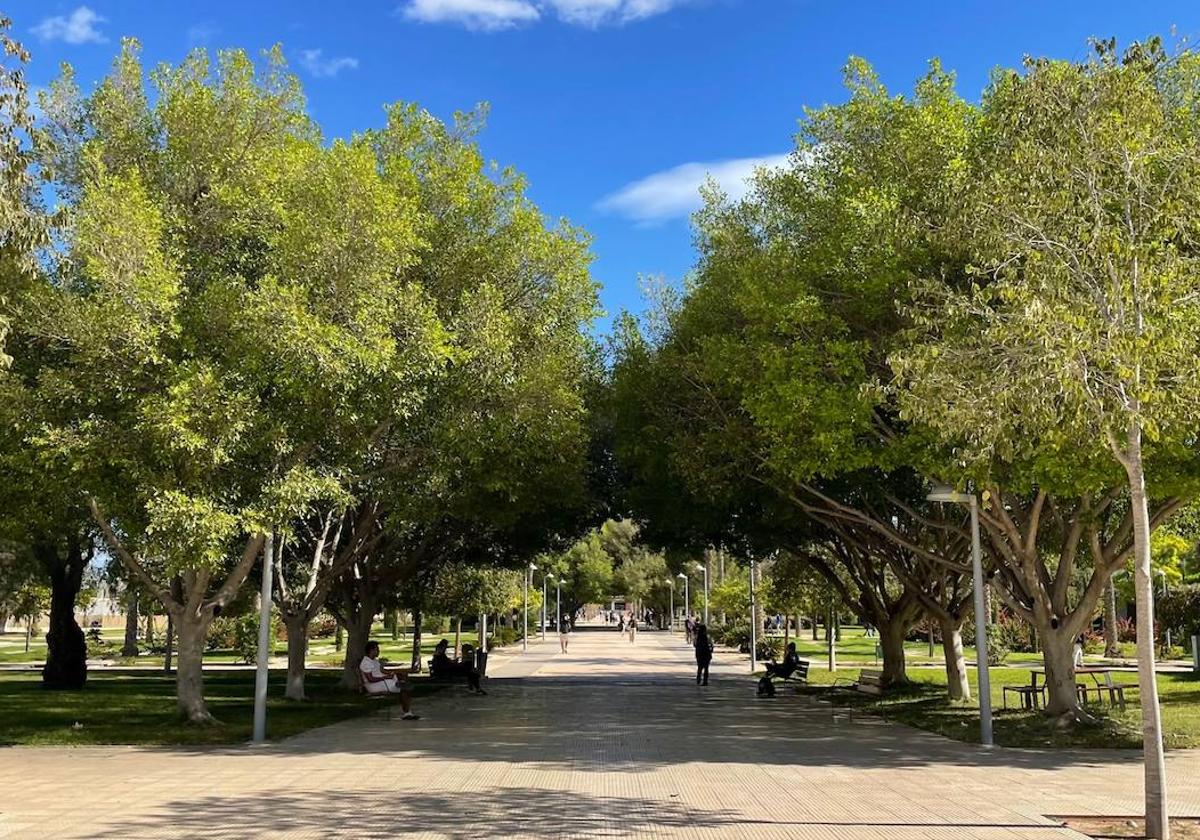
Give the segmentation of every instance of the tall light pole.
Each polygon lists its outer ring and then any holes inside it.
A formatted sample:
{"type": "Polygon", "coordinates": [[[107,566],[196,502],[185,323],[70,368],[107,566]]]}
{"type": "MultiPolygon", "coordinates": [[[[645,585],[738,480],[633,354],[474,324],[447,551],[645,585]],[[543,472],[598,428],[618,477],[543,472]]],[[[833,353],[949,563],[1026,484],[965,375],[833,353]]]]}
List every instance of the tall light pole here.
{"type": "MultiPolygon", "coordinates": [[[[1167,577],[1165,571],[1161,569],[1157,571],[1161,581],[1161,596],[1165,598],[1168,594],[1167,577]]],[[[1171,629],[1168,627],[1164,629],[1165,635],[1165,643],[1167,648],[1172,647],[1171,629]]]]}
{"type": "Polygon", "coordinates": [[[274,548],[273,533],[267,533],[264,545],[260,600],[260,614],[253,717],[253,743],[264,743],[266,739],[266,705],[268,685],[269,647],[270,633],[270,617],[272,605],[273,584],[272,579],[274,548]]]}
{"type": "Polygon", "coordinates": [[[709,621],[709,594],[708,571],[706,566],[696,562],[695,567],[704,573],[704,622],[707,627],[709,621]]]}
{"type": "Polygon", "coordinates": [[[757,650],[757,620],[755,581],[755,561],[752,554],[750,560],[749,584],[750,606],[750,671],[753,675],[756,670],[757,664],[756,660],[757,650]]]}
{"type": "Polygon", "coordinates": [[[945,485],[937,485],[927,496],[928,501],[967,504],[970,512],[974,610],[981,735],[981,743],[986,747],[993,746],[993,734],[986,626],[987,618],[985,604],[978,506],[978,499],[974,493],[960,493],[945,485]]]}
{"type": "Polygon", "coordinates": [[[676,619],[674,611],[674,578],[667,578],[666,581],[670,588],[670,615],[669,631],[674,632],[676,624],[676,619]]]}
{"type": "Polygon", "coordinates": [[[541,638],[544,643],[546,636],[547,614],[547,599],[546,595],[547,591],[547,578],[548,574],[544,574],[543,579],[543,584],[541,618],[541,638]]]}
{"type": "Polygon", "coordinates": [[[556,612],[555,625],[560,635],[562,632],[561,621],[562,623],[561,602],[561,589],[562,579],[556,576],[552,574],[547,576],[556,580],[556,612]]]}
{"type": "Polygon", "coordinates": [[[523,652],[528,651],[528,611],[529,589],[533,572],[538,568],[535,564],[530,563],[527,570],[524,581],[524,600],[523,635],[522,639],[523,645],[523,652]]]}
{"type": "Polygon", "coordinates": [[[684,607],[685,615],[685,619],[690,618],[690,606],[689,579],[685,572],[681,572],[676,576],[684,580],[685,588],[684,607]]]}

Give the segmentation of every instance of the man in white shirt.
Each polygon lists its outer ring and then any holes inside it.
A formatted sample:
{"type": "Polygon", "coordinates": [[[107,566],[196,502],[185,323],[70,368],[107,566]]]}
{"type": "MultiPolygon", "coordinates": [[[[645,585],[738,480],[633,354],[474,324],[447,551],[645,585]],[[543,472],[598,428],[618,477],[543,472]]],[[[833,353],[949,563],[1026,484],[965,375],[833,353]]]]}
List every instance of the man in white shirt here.
{"type": "Polygon", "coordinates": [[[403,711],[402,720],[416,720],[420,717],[411,711],[411,694],[407,679],[408,669],[399,669],[385,670],[379,661],[380,645],[375,641],[368,641],[365,651],[365,655],[359,665],[365,690],[371,694],[395,693],[399,695],[403,711]]]}

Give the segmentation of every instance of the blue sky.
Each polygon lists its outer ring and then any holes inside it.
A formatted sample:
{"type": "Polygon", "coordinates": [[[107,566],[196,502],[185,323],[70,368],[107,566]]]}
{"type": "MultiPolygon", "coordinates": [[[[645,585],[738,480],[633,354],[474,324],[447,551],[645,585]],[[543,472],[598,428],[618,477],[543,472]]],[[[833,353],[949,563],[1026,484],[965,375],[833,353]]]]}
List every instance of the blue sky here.
{"type": "Polygon", "coordinates": [[[493,110],[482,143],[487,154],[528,174],[533,198],[549,216],[565,216],[594,234],[595,273],[607,311],[640,308],[638,274],[659,274],[678,281],[694,261],[687,216],[706,172],[734,192],[755,163],[786,154],[803,108],[842,100],[840,69],[851,53],[868,58],[892,90],[907,90],[935,55],[958,74],[960,92],[976,99],[993,67],[1017,64],[1024,53],[1081,59],[1089,36],[1115,36],[1122,42],[1152,34],[1200,35],[1200,4],[1183,2],[844,2],[805,0],[393,0],[353,3],[304,0],[169,2],[162,0],[8,0],[3,7],[34,56],[29,75],[34,86],[49,83],[62,60],[72,62],[85,86],[105,72],[123,35],[140,38],[147,64],[179,60],[189,48],[237,46],[257,50],[280,42],[305,85],[312,113],[331,137],[379,125],[384,102],[414,100],[441,117],[486,100],[493,110]]]}

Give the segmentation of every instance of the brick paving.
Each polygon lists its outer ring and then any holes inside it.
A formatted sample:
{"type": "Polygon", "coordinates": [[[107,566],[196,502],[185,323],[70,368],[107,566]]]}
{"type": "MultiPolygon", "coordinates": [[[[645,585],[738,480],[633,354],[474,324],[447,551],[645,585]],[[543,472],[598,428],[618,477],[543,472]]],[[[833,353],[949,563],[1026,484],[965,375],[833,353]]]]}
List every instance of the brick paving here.
{"type": "MultiPolygon", "coordinates": [[[[322,728],[270,746],[191,749],[101,748],[12,748],[0,751],[0,837],[127,838],[354,837],[473,838],[861,838],[865,840],[1079,838],[1046,818],[1047,814],[1135,814],[1140,808],[1141,770],[1137,754],[996,749],[988,752],[874,718],[833,716],[827,707],[786,691],[772,700],[757,700],[743,660],[718,655],[709,687],[695,687],[688,653],[677,637],[642,632],[633,646],[613,632],[574,633],[569,654],[558,654],[556,641],[532,645],[529,653],[497,652],[490,666],[489,697],[477,698],[453,689],[421,702],[422,721],[408,724],[379,714],[322,728]]],[[[1171,753],[1172,813],[1200,816],[1200,751],[1171,753]]]]}

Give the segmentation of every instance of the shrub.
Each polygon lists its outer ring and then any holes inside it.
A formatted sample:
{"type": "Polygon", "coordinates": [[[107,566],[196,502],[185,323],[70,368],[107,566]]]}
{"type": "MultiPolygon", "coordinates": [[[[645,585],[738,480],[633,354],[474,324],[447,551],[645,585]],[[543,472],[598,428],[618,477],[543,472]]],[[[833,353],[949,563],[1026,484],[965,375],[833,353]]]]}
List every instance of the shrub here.
{"type": "Polygon", "coordinates": [[[335,635],[337,625],[336,620],[331,616],[325,613],[321,613],[310,623],[309,630],[309,638],[326,638],[335,635]]]}
{"type": "Polygon", "coordinates": [[[1000,628],[993,625],[988,625],[987,630],[988,662],[989,666],[998,666],[1004,663],[1011,651],[1006,642],[1004,634],[1000,628]]]}
{"type": "Polygon", "coordinates": [[[1171,630],[1175,637],[1183,640],[1195,635],[1200,635],[1200,584],[1180,587],[1159,598],[1157,608],[1162,627],[1171,630]]]}
{"type": "Polygon", "coordinates": [[[757,640],[756,645],[756,659],[760,661],[777,660],[782,656],[783,650],[783,641],[781,637],[765,637],[757,640]]]}
{"type": "Polygon", "coordinates": [[[205,645],[206,651],[231,650],[236,646],[236,634],[235,625],[238,619],[226,616],[222,616],[214,619],[210,624],[205,645]]]}
{"type": "Polygon", "coordinates": [[[500,626],[495,628],[491,641],[491,647],[500,647],[515,643],[518,638],[518,633],[516,629],[511,627],[500,626]]]}
{"type": "Polygon", "coordinates": [[[737,622],[725,627],[721,643],[730,647],[734,647],[740,652],[749,654],[751,633],[749,624],[746,622],[737,622]]]}

